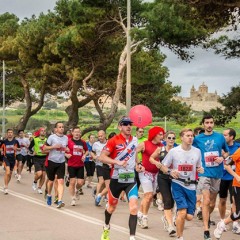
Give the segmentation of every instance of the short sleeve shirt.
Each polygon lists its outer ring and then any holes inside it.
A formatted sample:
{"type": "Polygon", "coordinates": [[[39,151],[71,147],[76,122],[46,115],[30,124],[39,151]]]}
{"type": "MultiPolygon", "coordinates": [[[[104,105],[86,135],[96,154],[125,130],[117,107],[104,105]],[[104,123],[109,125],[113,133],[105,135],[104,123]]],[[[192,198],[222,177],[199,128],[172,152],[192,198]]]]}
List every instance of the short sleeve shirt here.
{"type": "MultiPolygon", "coordinates": [[[[235,172],[240,176],[240,148],[238,148],[238,149],[231,157],[233,160],[235,164],[236,168],[235,172]]],[[[238,187],[240,187],[240,182],[239,184],[235,178],[233,180],[233,186],[238,187]]]]}

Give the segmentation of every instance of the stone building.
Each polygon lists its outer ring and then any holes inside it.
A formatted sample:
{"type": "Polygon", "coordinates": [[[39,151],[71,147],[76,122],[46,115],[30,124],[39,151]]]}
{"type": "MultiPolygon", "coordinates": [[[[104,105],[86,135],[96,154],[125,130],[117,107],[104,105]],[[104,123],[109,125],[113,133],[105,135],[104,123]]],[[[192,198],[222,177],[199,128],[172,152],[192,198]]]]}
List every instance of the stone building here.
{"type": "Polygon", "coordinates": [[[216,91],[213,93],[209,93],[208,91],[208,87],[204,82],[199,86],[198,91],[194,86],[194,84],[190,90],[190,97],[177,97],[177,99],[191,107],[192,110],[197,111],[208,111],[211,109],[216,109],[217,107],[221,108],[223,107],[218,101],[219,97],[216,91]]]}

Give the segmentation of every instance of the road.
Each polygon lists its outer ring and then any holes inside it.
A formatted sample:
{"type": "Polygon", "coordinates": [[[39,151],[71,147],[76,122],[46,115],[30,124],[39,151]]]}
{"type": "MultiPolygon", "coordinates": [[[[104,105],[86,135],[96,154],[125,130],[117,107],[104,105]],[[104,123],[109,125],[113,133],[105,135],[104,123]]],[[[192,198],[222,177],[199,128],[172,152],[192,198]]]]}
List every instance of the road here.
{"type": "MultiPolygon", "coordinates": [[[[104,206],[95,207],[92,195],[92,190],[83,186],[84,195],[82,195],[76,206],[70,206],[70,199],[67,188],[65,188],[64,199],[66,205],[63,209],[58,209],[53,205],[50,207],[46,205],[43,195],[33,191],[31,187],[33,179],[33,173],[29,174],[24,168],[21,183],[17,183],[14,176],[9,184],[9,195],[4,195],[2,191],[3,187],[3,177],[4,173],[1,167],[0,172],[0,214],[1,218],[0,229],[0,240],[66,240],[96,240],[100,239],[104,217],[104,206]]],[[[149,213],[149,229],[145,229],[137,228],[137,240],[170,240],[176,238],[170,238],[163,228],[161,218],[163,213],[152,206],[149,213]]],[[[111,232],[110,234],[111,240],[129,240],[128,219],[129,215],[127,202],[119,202],[118,207],[111,220],[111,232]]],[[[196,219],[186,223],[184,234],[184,240],[203,240],[202,222],[196,219]]],[[[240,236],[233,234],[230,230],[223,235],[222,239],[235,240],[240,239],[240,236]]],[[[216,208],[211,219],[217,221],[220,217],[216,208]]],[[[214,228],[212,226],[211,234],[214,228]]]]}

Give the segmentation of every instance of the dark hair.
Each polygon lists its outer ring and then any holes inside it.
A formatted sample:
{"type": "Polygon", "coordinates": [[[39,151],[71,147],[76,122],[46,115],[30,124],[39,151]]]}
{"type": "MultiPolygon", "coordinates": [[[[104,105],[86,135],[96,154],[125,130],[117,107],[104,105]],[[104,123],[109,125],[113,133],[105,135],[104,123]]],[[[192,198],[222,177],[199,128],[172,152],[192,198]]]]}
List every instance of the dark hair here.
{"type": "Polygon", "coordinates": [[[57,128],[58,124],[63,124],[63,122],[59,121],[55,123],[54,128],[57,128]]]}
{"type": "Polygon", "coordinates": [[[10,128],[6,130],[8,131],[6,132],[13,131],[13,130],[14,129],[10,128]]]}
{"type": "Polygon", "coordinates": [[[232,136],[234,140],[236,136],[236,131],[232,128],[227,128],[228,131],[229,129],[229,135],[231,138],[232,136]]]}
{"type": "Polygon", "coordinates": [[[89,134],[88,138],[89,140],[91,136],[94,136],[95,138],[95,135],[91,133],[92,134],[89,134]]]}
{"type": "Polygon", "coordinates": [[[203,124],[204,123],[206,119],[214,119],[212,115],[208,114],[206,115],[204,115],[201,122],[203,124]]]}
{"type": "Polygon", "coordinates": [[[25,131],[21,129],[20,131],[19,129],[17,133],[20,134],[18,133],[23,132],[25,131]]]}
{"type": "Polygon", "coordinates": [[[200,127],[195,127],[197,128],[194,128],[193,132],[194,130],[194,136],[196,136],[200,134],[205,132],[204,128],[200,127]]]}
{"type": "Polygon", "coordinates": [[[137,132],[139,129],[143,129],[144,131],[144,128],[138,127],[136,129],[137,132]]]}
{"type": "Polygon", "coordinates": [[[76,129],[79,129],[80,131],[80,127],[76,126],[77,127],[72,127],[74,128],[68,130],[71,132],[72,132],[76,129]]]}
{"type": "Polygon", "coordinates": [[[118,135],[114,132],[112,132],[108,135],[108,139],[110,139],[116,135],[118,135]]]}

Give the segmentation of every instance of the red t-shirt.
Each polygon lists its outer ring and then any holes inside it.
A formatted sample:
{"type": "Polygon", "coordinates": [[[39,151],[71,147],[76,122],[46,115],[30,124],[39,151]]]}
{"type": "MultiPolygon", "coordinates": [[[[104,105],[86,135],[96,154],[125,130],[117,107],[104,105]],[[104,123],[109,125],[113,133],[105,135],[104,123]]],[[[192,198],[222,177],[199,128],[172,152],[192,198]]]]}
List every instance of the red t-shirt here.
{"type": "Polygon", "coordinates": [[[82,158],[85,152],[88,151],[87,145],[85,141],[81,139],[78,140],[70,139],[68,141],[68,147],[70,151],[69,153],[72,155],[68,160],[68,166],[75,167],[80,167],[84,166],[84,161],[83,163],[82,158]]]}
{"type": "Polygon", "coordinates": [[[156,144],[152,143],[151,141],[147,140],[148,141],[144,141],[145,150],[144,151],[142,154],[142,164],[147,172],[156,173],[160,170],[156,167],[156,165],[151,163],[149,160],[150,157],[157,148],[163,146],[163,144],[162,143],[156,144]]]}

